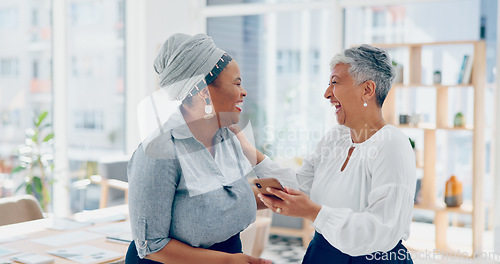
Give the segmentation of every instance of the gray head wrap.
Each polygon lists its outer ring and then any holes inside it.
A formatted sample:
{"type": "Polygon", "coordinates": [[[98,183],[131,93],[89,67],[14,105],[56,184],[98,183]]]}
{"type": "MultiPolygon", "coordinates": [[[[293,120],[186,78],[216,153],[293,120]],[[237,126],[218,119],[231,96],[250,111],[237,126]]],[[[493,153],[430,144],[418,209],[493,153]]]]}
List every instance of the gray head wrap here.
{"type": "Polygon", "coordinates": [[[225,52],[216,47],[212,39],[208,36],[204,34],[199,34],[192,36],[185,34],[178,33],[173,35],[167,39],[160,49],[158,54],[154,62],[154,67],[159,76],[159,86],[163,88],[171,100],[184,100],[189,94],[193,87],[205,78],[220,59],[225,52]]]}

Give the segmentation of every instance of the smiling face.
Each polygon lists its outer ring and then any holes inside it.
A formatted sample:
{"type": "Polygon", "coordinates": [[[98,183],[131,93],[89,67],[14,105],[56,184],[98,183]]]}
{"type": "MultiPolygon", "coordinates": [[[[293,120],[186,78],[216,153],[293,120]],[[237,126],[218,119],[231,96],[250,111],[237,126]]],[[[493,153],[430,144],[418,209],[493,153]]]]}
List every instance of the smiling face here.
{"type": "Polygon", "coordinates": [[[337,64],[332,71],[330,77],[329,85],[325,92],[324,97],[329,100],[336,109],[336,114],[338,123],[345,126],[350,127],[358,120],[361,115],[361,111],[363,110],[363,84],[356,85],[354,80],[348,71],[350,65],[344,64],[337,64]]]}
{"type": "Polygon", "coordinates": [[[241,79],[239,66],[233,59],[224,69],[213,83],[208,86],[213,106],[215,111],[219,117],[221,127],[226,127],[238,123],[241,110],[242,112],[241,106],[247,93],[241,86],[241,79]]]}

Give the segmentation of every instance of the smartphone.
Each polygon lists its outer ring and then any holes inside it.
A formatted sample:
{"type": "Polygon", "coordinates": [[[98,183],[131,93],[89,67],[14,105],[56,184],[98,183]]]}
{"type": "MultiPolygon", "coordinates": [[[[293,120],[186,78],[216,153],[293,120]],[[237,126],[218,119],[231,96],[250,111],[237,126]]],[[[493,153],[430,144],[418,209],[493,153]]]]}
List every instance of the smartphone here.
{"type": "Polygon", "coordinates": [[[254,184],[257,188],[260,193],[264,195],[273,197],[279,199],[281,199],[280,198],[268,192],[266,188],[268,187],[273,188],[286,192],[282,185],[281,184],[278,179],[274,178],[264,178],[260,179],[254,179],[253,182],[254,184]]]}

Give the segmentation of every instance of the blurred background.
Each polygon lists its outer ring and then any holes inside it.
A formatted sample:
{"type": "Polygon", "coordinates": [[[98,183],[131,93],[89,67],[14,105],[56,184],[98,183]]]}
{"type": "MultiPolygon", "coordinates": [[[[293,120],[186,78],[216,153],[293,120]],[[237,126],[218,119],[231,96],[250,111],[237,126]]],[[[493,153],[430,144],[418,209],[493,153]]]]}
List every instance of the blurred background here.
{"type": "MultiPolygon", "coordinates": [[[[495,130],[498,121],[497,66],[498,0],[428,0],[422,1],[366,0],[55,0],[0,0],[0,197],[6,197],[27,192],[46,202],[46,210],[58,214],[74,213],[99,207],[100,187],[89,182],[90,176],[97,174],[126,181],[126,162],[140,141],[137,116],[137,103],[158,89],[152,64],[158,48],[171,34],[181,32],[190,34],[205,33],[213,38],[217,46],[231,54],[241,66],[243,86],[248,92],[243,111],[251,119],[257,148],[288,167],[299,168],[303,156],[310,152],[327,130],[336,124],[334,112],[322,95],[328,86],[329,62],[335,52],[364,43],[386,45],[395,65],[403,72],[402,87],[395,95],[395,104],[391,110],[401,128],[415,143],[417,159],[425,160],[424,154],[435,153],[434,183],[436,200],[444,201],[446,181],[453,175],[462,183],[464,204],[473,204],[474,189],[482,191],[484,244],[493,249],[494,207],[500,203],[495,197],[494,187],[500,175],[494,165],[500,154],[495,155],[495,137],[500,136],[495,130]],[[465,116],[462,121],[467,129],[440,129],[438,122],[440,98],[435,86],[447,88],[446,121],[454,127],[458,112],[465,116]],[[484,43],[484,57],[480,71],[475,63],[472,73],[481,71],[481,82],[478,77],[469,82],[462,82],[466,56],[478,55],[475,43],[484,43]],[[410,50],[402,44],[425,43],[420,52],[418,84],[410,81],[414,68],[410,50]],[[427,124],[434,124],[435,150],[424,150],[427,124]],[[484,136],[481,160],[474,160],[478,150],[474,148],[474,136],[477,132],[484,136]],[[483,107],[484,126],[474,128],[476,107],[483,107]],[[484,90],[484,100],[477,102],[474,97],[477,87],[484,90]],[[479,162],[484,169],[479,177],[473,170],[479,162]],[[478,176],[482,182],[479,189],[473,187],[478,176]]],[[[473,210],[464,212],[448,212],[449,226],[465,229],[467,246],[472,244],[473,210]]],[[[415,223],[433,224],[436,211],[428,208],[416,208],[414,218],[415,223]]],[[[297,219],[276,216],[273,225],[300,229],[303,222],[297,219]]],[[[111,195],[110,204],[123,203],[122,193],[118,192],[111,195]]],[[[417,164],[418,179],[424,178],[425,164],[417,164]]],[[[454,231],[449,231],[448,241],[453,242],[454,231]]],[[[428,241],[434,241],[432,230],[428,241]]]]}

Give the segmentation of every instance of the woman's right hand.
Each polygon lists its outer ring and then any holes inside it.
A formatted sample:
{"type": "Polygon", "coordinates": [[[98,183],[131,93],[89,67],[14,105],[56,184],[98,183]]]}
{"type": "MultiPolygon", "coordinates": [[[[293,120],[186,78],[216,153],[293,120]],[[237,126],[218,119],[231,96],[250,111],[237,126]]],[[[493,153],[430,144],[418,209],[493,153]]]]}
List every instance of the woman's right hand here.
{"type": "Polygon", "coordinates": [[[270,264],[274,263],[272,261],[259,258],[256,258],[242,253],[238,253],[236,254],[231,254],[229,263],[227,264],[270,264]]]}

